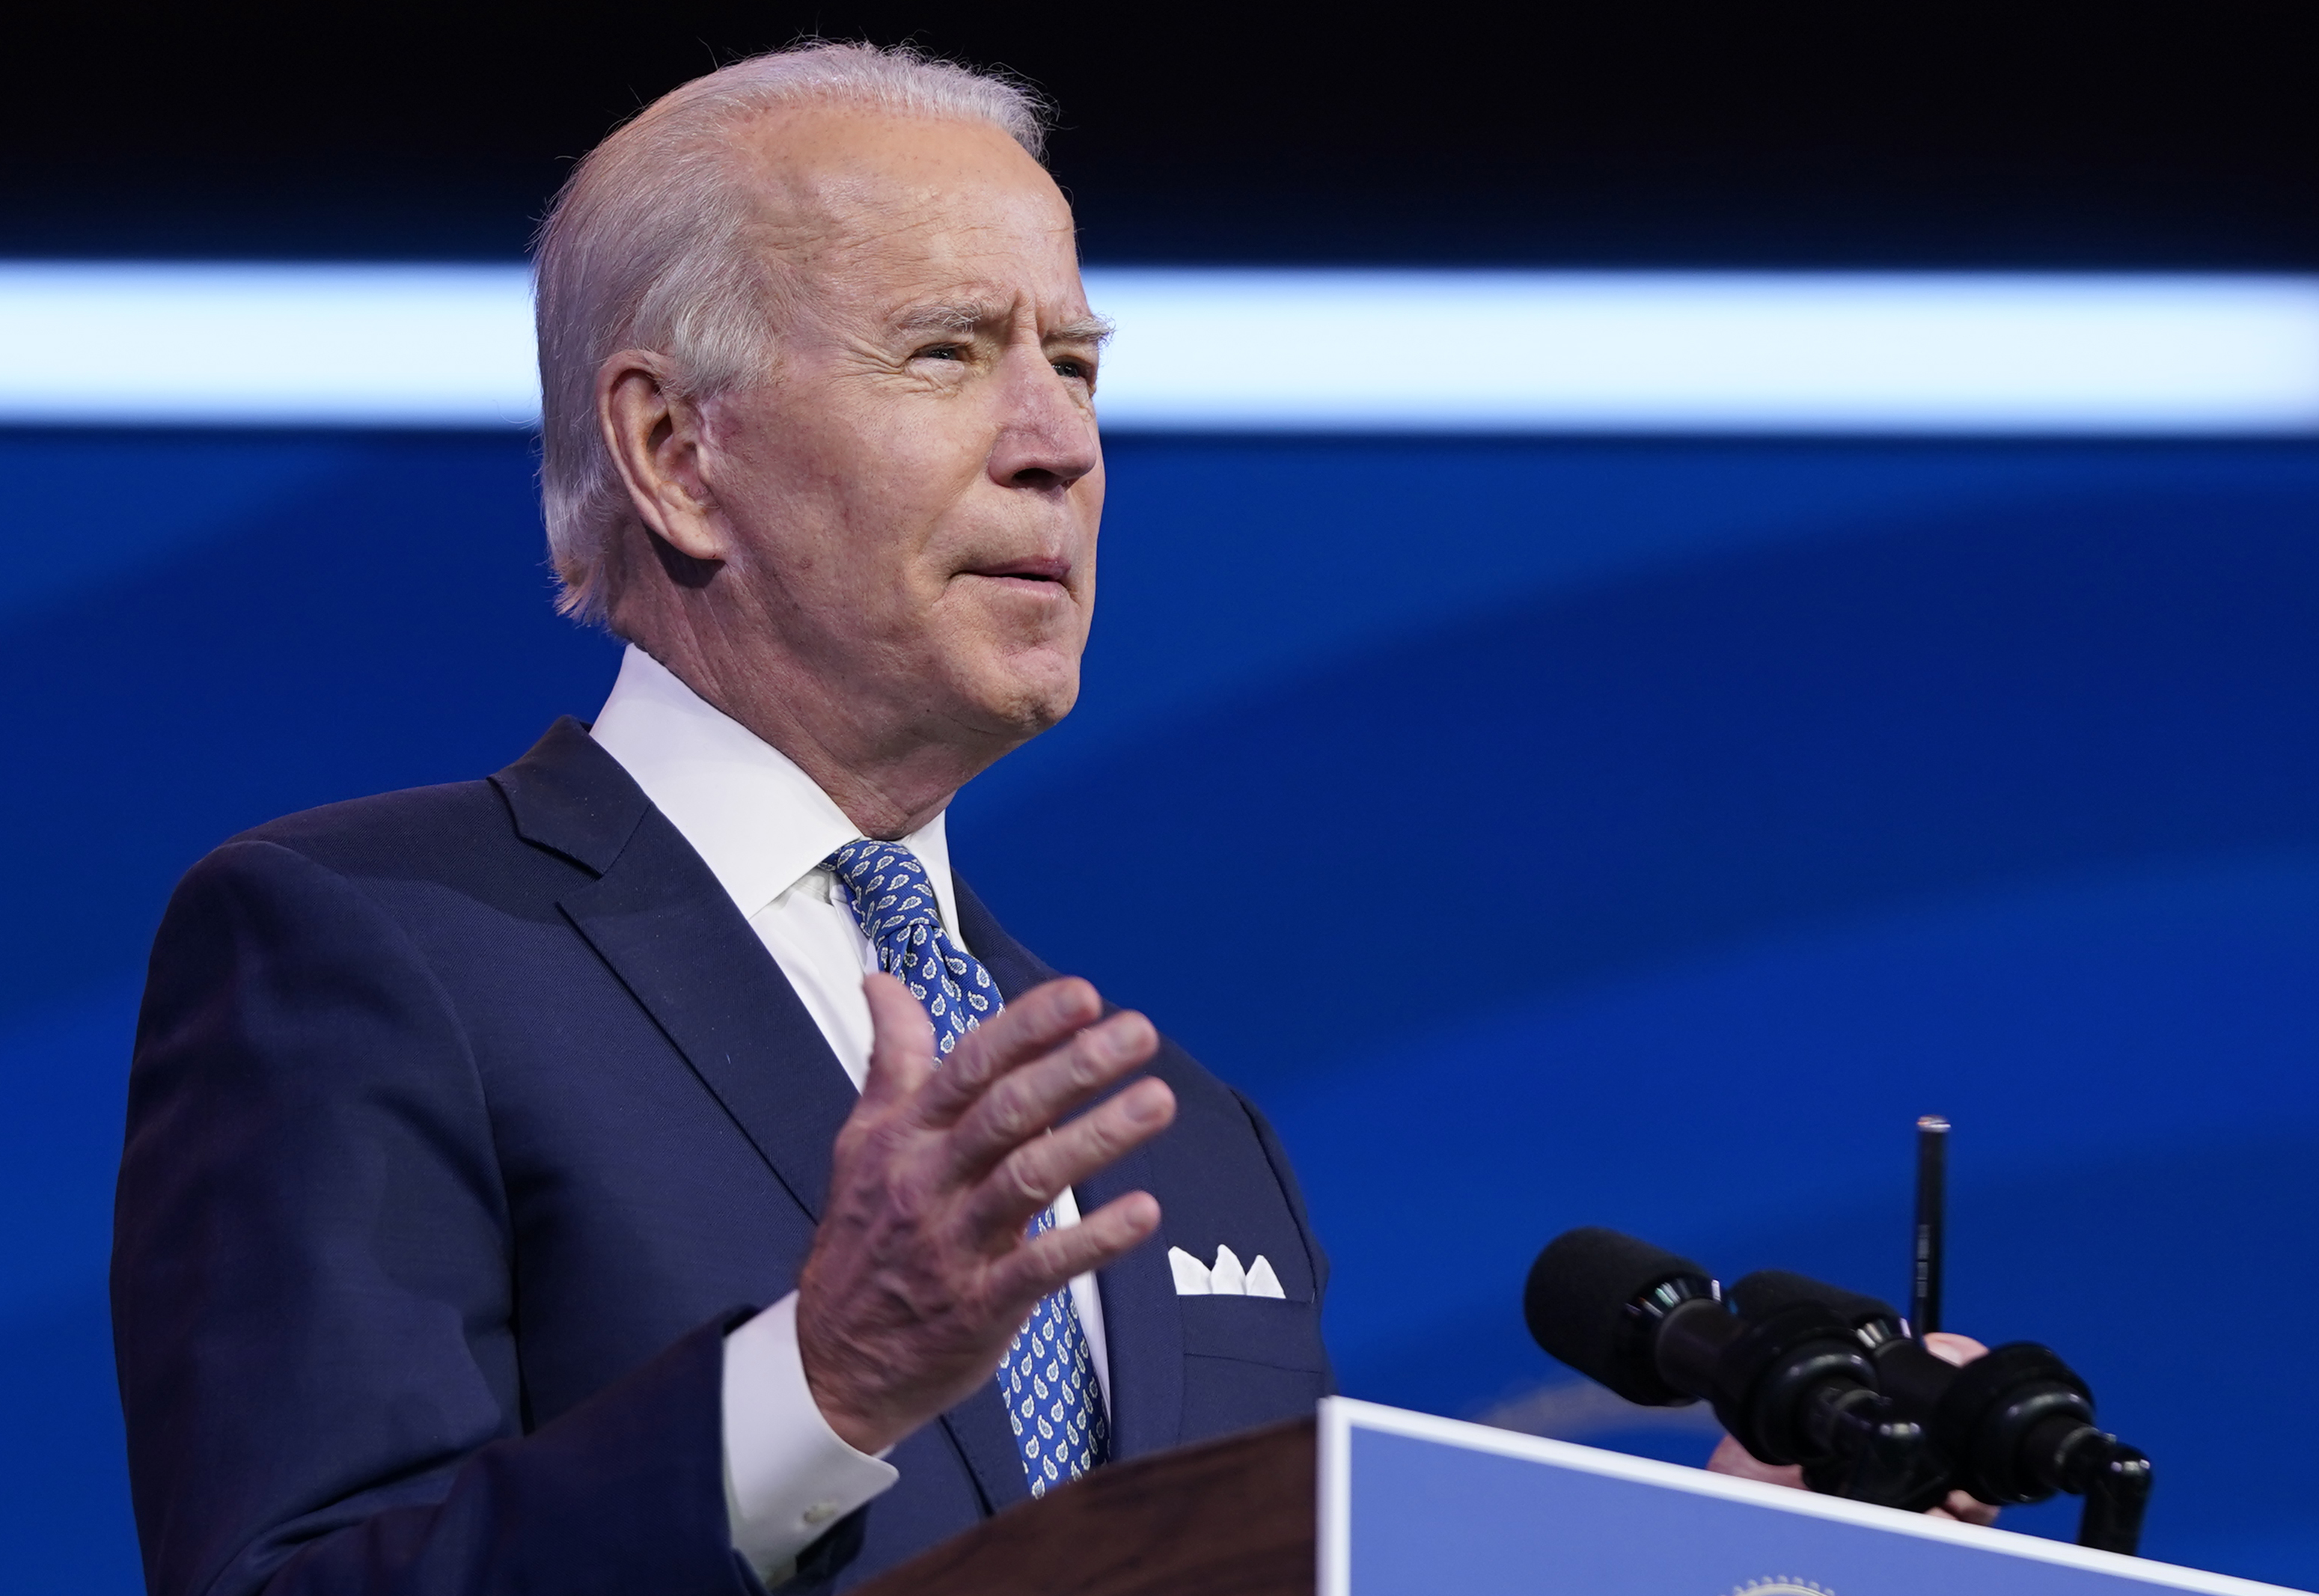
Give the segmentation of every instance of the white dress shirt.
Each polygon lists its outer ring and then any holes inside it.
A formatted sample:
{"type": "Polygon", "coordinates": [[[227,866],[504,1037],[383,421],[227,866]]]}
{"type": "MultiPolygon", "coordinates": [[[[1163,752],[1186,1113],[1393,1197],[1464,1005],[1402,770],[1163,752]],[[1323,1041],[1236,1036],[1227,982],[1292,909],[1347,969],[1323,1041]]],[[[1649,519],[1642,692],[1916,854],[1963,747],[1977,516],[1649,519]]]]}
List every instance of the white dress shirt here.
{"type": "MultiPolygon", "coordinates": [[[[862,833],[793,762],[705,701],[650,655],[631,645],[591,735],[618,761],[708,866],[776,962],[859,1091],[865,1078],[873,1033],[862,978],[877,969],[877,957],[825,860],[862,833]]],[[[889,1464],[854,1450],[831,1429],[810,1395],[797,1348],[794,1292],[726,1336],[722,1388],[725,1479],[734,1544],[769,1582],[786,1577],[797,1555],[842,1517],[887,1490],[899,1476],[889,1464]]],[[[902,840],[926,867],[944,928],[963,949],[942,815],[902,840]]],[[[1101,1303],[1092,1275],[1072,1280],[1069,1288],[1106,1403],[1112,1394],[1101,1303]]],[[[1053,1204],[1059,1226],[1078,1222],[1075,1196],[1067,1189],[1053,1204]]]]}

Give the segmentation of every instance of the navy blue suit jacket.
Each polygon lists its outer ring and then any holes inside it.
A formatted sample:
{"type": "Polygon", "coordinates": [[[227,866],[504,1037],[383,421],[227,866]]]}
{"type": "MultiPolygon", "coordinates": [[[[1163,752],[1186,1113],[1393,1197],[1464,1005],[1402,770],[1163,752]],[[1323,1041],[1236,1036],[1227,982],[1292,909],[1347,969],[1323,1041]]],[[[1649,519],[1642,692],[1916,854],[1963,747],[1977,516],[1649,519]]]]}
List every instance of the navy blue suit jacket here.
{"type": "MultiPolygon", "coordinates": [[[[699,857],[575,721],[489,780],[389,795],[291,816],[228,843],[187,874],[158,935],[140,1024],[117,1212],[113,1285],[117,1357],[148,1583],[156,1593],[600,1591],[638,1596],[745,1593],[756,1583],[730,1549],[721,1474],[721,1335],[792,1288],[826,1193],[833,1137],[855,1098],[850,1081],[775,964],[699,857]]],[[[1172,1130],[1080,1188],[1088,1209],[1139,1186],[1160,1200],[1163,1234],[1099,1276],[1114,1389],[1113,1453],[1121,1459],[1309,1411],[1330,1383],[1318,1324],[1326,1267],[1280,1147],[1258,1113],[1170,1042],[1150,1066],[1180,1103],[1172,1130]],[[1272,1260],[1286,1300],[1177,1296],[1164,1254],[1172,1243],[1207,1259],[1220,1243],[1272,1260]]],[[[808,1551],[799,1588],[841,1589],[949,1537],[1026,1494],[1022,1466],[993,1384],[898,1447],[900,1483],[808,1551]]],[[[1010,998],[1051,976],[960,886],[961,929],[1010,998]]]]}

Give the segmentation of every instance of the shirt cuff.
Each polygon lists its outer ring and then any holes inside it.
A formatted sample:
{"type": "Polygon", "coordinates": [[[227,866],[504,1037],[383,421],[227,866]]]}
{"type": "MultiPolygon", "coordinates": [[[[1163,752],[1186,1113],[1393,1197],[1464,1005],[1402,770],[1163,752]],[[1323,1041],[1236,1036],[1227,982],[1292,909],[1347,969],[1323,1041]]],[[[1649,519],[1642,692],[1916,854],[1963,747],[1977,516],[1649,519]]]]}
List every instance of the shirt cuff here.
{"type": "Polygon", "coordinates": [[[887,1490],[898,1480],[898,1471],[880,1458],[860,1453],[835,1434],[817,1407],[806,1380],[796,1335],[796,1293],[791,1294],[726,1335],[724,1345],[722,1402],[726,1494],[733,1544],[769,1585],[789,1577],[798,1555],[840,1519],[887,1490]]]}

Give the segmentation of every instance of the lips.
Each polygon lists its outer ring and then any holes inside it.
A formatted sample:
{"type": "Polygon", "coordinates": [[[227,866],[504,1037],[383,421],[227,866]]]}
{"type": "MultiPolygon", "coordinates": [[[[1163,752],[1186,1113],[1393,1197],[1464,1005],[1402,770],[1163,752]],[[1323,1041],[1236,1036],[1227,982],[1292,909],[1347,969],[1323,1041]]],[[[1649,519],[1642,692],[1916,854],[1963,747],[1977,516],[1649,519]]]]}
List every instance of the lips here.
{"type": "Polygon", "coordinates": [[[1066,582],[1070,572],[1070,562],[1062,556],[1038,556],[977,568],[967,573],[994,579],[1008,579],[1060,583],[1066,582]]]}

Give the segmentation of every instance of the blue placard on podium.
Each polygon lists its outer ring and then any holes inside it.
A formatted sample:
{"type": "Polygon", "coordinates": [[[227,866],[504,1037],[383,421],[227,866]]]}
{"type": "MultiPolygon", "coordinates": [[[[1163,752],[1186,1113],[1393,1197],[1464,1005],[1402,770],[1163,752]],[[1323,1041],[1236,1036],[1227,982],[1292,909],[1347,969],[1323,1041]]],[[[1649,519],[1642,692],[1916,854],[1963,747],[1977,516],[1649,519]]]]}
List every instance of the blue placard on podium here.
{"type": "Polygon", "coordinates": [[[1336,1397],[1322,1404],[1318,1596],[2145,1596],[2168,1590],[2252,1596],[2285,1589],[1887,1509],[1336,1397]]]}

